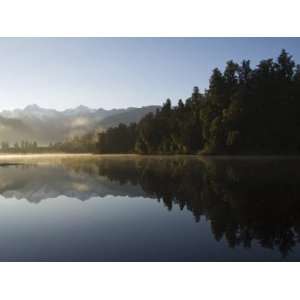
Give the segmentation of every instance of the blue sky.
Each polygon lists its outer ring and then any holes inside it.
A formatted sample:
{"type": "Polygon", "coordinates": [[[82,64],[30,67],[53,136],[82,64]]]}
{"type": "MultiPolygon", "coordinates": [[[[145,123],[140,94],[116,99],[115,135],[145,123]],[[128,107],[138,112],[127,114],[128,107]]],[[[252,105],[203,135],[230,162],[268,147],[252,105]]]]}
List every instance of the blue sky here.
{"type": "Polygon", "coordinates": [[[168,96],[175,104],[180,97],[184,99],[190,95],[193,86],[198,85],[201,91],[207,88],[212,69],[216,67],[223,69],[226,62],[231,59],[239,62],[243,59],[250,59],[253,67],[263,58],[277,57],[283,47],[293,55],[295,60],[300,63],[300,38],[0,38],[0,110],[6,109],[21,108],[34,103],[44,107],[54,108],[60,110],[81,105],[97,108],[102,107],[107,109],[134,106],[141,106],[153,104],[161,104],[168,96]]]}

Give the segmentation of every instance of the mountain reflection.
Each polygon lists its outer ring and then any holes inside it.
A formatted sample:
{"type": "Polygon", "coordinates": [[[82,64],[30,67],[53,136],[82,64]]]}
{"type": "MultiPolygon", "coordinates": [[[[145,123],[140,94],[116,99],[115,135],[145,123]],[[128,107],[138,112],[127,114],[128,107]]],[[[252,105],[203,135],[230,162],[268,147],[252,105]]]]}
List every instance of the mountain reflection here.
{"type": "Polygon", "coordinates": [[[24,198],[31,202],[37,203],[44,199],[54,198],[60,195],[64,195],[84,200],[94,197],[103,197],[107,195],[152,198],[164,204],[167,209],[171,211],[174,205],[192,212],[196,223],[203,217],[210,224],[212,234],[217,241],[225,239],[230,247],[244,246],[250,248],[255,241],[264,247],[278,250],[286,257],[300,239],[300,176],[298,170],[300,165],[300,161],[293,159],[220,159],[176,158],[148,158],[106,158],[88,161],[63,160],[60,164],[8,166],[0,168],[0,194],[5,197],[24,198]]]}

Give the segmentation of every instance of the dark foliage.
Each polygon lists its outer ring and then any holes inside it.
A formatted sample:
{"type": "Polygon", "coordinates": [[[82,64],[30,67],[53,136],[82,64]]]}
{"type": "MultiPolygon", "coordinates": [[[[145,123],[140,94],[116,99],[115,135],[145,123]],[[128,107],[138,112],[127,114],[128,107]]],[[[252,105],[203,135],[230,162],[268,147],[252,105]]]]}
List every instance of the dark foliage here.
{"type": "Polygon", "coordinates": [[[139,123],[128,126],[120,125],[100,134],[97,148],[99,153],[126,153],[133,152],[145,154],[186,154],[199,152],[213,154],[298,154],[300,150],[300,66],[295,64],[292,57],[283,49],[276,61],[271,59],[263,60],[253,70],[250,66],[250,61],[243,61],[240,65],[229,60],[223,73],[218,69],[213,70],[208,89],[202,95],[195,86],[192,96],[185,101],[179,100],[178,105],[173,108],[169,99],[163,104],[162,108],[145,116],[139,123]]]}
{"type": "Polygon", "coordinates": [[[110,128],[105,132],[99,134],[99,139],[97,145],[98,150],[102,153],[127,153],[131,152],[134,147],[136,134],[136,124],[132,124],[128,126],[124,124],[119,124],[119,126],[110,128]]]}

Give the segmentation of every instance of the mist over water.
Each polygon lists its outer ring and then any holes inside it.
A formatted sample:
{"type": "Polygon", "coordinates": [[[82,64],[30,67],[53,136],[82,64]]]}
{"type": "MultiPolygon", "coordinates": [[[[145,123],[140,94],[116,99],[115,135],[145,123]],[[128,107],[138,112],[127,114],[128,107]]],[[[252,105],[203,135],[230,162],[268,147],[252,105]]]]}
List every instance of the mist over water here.
{"type": "Polygon", "coordinates": [[[0,260],[93,261],[245,261],[300,260],[299,242],[300,238],[300,189],[299,158],[229,158],[223,157],[205,158],[178,156],[171,157],[111,156],[56,156],[36,156],[24,158],[8,157],[0,162],[0,260]]]}

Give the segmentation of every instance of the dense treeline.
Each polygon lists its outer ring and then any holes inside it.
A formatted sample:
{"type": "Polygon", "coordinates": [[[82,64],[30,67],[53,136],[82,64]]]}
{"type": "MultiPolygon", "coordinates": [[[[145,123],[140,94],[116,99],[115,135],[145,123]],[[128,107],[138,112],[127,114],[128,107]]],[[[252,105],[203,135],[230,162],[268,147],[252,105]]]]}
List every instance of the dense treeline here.
{"type": "Polygon", "coordinates": [[[9,144],[8,142],[4,141],[3,140],[0,144],[1,148],[0,147],[0,152],[5,153],[33,153],[39,151],[39,149],[38,145],[36,141],[31,141],[23,140],[19,143],[17,142],[13,144],[9,144]]]}
{"type": "Polygon", "coordinates": [[[99,134],[99,140],[97,144],[97,148],[100,153],[128,153],[133,152],[134,147],[136,142],[136,124],[134,123],[128,126],[124,124],[119,124],[119,126],[110,128],[104,133],[99,134]]]}
{"type": "Polygon", "coordinates": [[[296,154],[300,152],[300,66],[295,64],[292,57],[283,49],[276,61],[270,59],[262,60],[253,70],[250,65],[250,61],[243,61],[240,65],[230,60],[222,73],[219,69],[214,69],[209,82],[209,87],[203,94],[195,87],[192,96],[185,101],[179,100],[177,106],[172,106],[170,98],[163,104],[162,108],[145,116],[139,123],[128,126],[122,124],[99,134],[97,149],[99,153],[129,153],[133,152],[145,154],[201,153],[220,154],[296,154]]]}
{"type": "Polygon", "coordinates": [[[26,141],[26,140],[12,144],[7,143],[9,142],[2,141],[0,144],[0,152],[3,153],[48,153],[94,153],[96,150],[96,141],[94,133],[88,133],[81,136],[75,136],[71,138],[65,140],[61,142],[52,142],[47,145],[40,145],[35,141],[26,141]]]}
{"type": "Polygon", "coordinates": [[[59,142],[51,143],[46,147],[43,149],[47,149],[48,152],[53,152],[74,153],[94,153],[96,150],[96,142],[95,137],[93,133],[89,133],[79,136],[75,136],[62,142],[59,142]]]}

